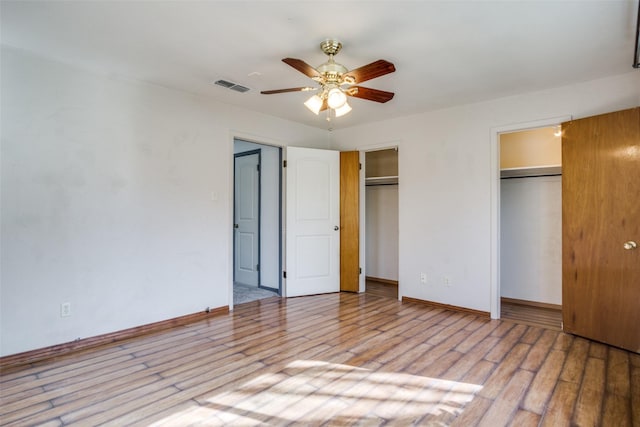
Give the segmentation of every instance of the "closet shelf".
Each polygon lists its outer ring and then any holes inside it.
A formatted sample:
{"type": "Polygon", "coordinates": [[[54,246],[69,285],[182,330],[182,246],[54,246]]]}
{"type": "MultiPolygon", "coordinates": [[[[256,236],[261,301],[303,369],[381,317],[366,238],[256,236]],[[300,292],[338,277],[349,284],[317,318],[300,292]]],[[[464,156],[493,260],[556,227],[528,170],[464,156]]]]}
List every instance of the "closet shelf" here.
{"type": "Polygon", "coordinates": [[[562,169],[561,165],[551,165],[549,166],[527,167],[511,168],[507,168],[501,169],[500,174],[500,178],[527,177],[545,176],[558,175],[562,175],[562,169]]]}

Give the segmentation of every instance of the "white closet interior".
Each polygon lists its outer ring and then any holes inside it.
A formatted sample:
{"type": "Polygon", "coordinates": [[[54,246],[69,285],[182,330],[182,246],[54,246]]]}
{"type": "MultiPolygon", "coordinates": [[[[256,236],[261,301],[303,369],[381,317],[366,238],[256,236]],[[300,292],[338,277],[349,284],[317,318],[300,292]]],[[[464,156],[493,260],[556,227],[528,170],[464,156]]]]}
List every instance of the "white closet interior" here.
{"type": "Polygon", "coordinates": [[[396,149],[373,151],[365,153],[366,213],[366,274],[368,278],[397,283],[398,279],[398,153],[396,149]]]}
{"type": "Polygon", "coordinates": [[[562,279],[561,144],[558,128],[550,127],[503,134],[500,137],[501,179],[500,192],[500,288],[501,297],[555,305],[562,305],[562,279]]]}

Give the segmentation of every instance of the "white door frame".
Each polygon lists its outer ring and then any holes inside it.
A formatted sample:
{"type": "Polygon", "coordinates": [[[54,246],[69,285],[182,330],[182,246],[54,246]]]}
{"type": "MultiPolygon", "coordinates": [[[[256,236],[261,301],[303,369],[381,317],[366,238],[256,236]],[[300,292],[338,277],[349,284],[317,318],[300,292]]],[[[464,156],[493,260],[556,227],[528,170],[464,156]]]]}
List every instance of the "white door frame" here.
{"type": "Polygon", "coordinates": [[[562,116],[539,120],[496,127],[491,128],[491,145],[490,149],[491,169],[491,202],[490,225],[491,234],[490,241],[490,314],[492,319],[500,319],[500,147],[499,142],[501,133],[513,132],[560,125],[562,123],[573,119],[570,115],[562,116]]]}

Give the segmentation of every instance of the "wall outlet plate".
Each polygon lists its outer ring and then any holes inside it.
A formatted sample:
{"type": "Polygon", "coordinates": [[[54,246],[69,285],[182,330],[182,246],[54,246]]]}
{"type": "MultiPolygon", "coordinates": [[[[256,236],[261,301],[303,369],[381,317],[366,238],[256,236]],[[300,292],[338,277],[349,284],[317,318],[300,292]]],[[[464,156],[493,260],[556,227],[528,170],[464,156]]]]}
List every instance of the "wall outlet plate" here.
{"type": "Polygon", "coordinates": [[[60,316],[63,317],[67,317],[71,315],[71,305],[69,302],[65,302],[60,305],[60,316]]]}

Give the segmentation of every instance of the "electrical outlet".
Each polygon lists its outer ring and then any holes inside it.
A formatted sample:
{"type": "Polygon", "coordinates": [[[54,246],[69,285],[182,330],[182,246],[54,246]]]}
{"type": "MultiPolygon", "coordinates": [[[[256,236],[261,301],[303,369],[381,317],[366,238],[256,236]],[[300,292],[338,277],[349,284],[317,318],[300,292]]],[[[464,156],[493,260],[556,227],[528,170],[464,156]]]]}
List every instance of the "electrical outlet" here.
{"type": "Polygon", "coordinates": [[[60,316],[63,317],[67,317],[71,315],[71,306],[70,302],[64,302],[66,303],[62,303],[60,307],[60,316]]]}
{"type": "Polygon", "coordinates": [[[420,274],[420,282],[424,284],[428,283],[427,282],[427,274],[423,272],[421,273],[420,274]]]}

